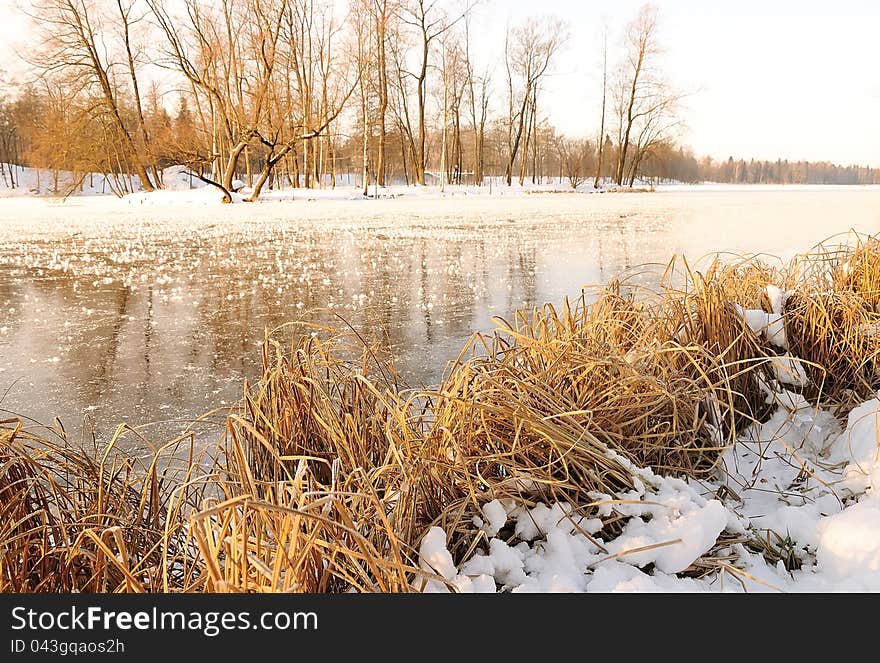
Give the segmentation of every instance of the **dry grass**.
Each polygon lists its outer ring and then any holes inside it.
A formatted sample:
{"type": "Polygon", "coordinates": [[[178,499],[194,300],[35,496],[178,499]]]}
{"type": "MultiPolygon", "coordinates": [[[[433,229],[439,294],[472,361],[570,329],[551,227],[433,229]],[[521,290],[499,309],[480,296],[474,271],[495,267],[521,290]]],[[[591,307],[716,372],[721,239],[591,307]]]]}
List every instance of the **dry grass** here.
{"type": "MultiPolygon", "coordinates": [[[[419,569],[417,546],[429,526],[440,523],[450,535],[450,548],[459,561],[475,549],[484,535],[471,524],[482,502],[510,496],[526,502],[563,499],[588,512],[596,491],[612,495],[633,487],[627,461],[665,473],[704,476],[713,472],[721,454],[750,425],[770,412],[761,384],[771,379],[770,359],[781,352],[744,324],[735,305],[771,310],[765,287],[773,283],[789,291],[783,320],[793,354],[805,360],[810,380],[803,393],[831,405],[848,405],[878,389],[876,330],[880,330],[880,241],[860,237],[850,248],[822,247],[783,266],[754,259],[713,263],[699,273],[680,260],[669,264],[657,291],[646,293],[614,283],[597,296],[518,314],[489,335],[475,335],[434,391],[408,390],[376,347],[353,350],[349,339],[327,333],[306,334],[287,349],[269,337],[263,347],[263,374],[257,385],[246,385],[239,411],[229,416],[223,441],[210,457],[194,458],[190,441],[179,439],[142,464],[115,451],[122,429],[102,451],[77,448],[63,431],[36,436],[14,421],[0,422],[0,591],[382,591],[410,591],[431,574],[419,569]]],[[[621,523],[612,514],[608,532],[621,523]]]]}
{"type": "Polygon", "coordinates": [[[189,471],[177,471],[173,459],[188,455],[182,439],[164,448],[146,465],[115,452],[115,446],[125,429],[121,428],[101,454],[75,446],[63,431],[56,431],[50,440],[22,431],[20,421],[5,421],[0,429],[0,590],[23,592],[54,591],[155,591],[188,586],[195,567],[189,554],[184,515],[195,502],[199,488],[190,483],[191,473],[200,463],[189,454],[189,471]]]}

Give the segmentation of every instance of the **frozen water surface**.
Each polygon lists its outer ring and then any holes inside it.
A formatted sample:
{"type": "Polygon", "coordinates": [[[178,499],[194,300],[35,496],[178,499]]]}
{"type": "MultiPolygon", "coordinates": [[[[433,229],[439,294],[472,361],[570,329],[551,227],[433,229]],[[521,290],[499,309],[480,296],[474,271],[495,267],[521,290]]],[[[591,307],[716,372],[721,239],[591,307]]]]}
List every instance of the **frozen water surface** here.
{"type": "Polygon", "coordinates": [[[257,375],[263,331],[291,321],[311,321],[338,326],[349,323],[366,338],[378,340],[393,351],[400,368],[413,384],[433,384],[473,331],[492,329],[492,316],[510,317],[515,309],[556,302],[645,262],[666,262],[674,252],[694,260],[713,251],[763,252],[786,257],[834,234],[852,229],[873,234],[880,231],[880,189],[830,188],[670,189],[651,194],[459,196],[340,201],[307,200],[221,206],[192,203],[148,205],[105,199],[71,199],[63,204],[31,199],[0,200],[0,418],[13,414],[48,423],[56,416],[73,431],[88,414],[105,437],[120,422],[146,427],[147,436],[161,440],[204,412],[239,399],[243,378],[257,375]]]}

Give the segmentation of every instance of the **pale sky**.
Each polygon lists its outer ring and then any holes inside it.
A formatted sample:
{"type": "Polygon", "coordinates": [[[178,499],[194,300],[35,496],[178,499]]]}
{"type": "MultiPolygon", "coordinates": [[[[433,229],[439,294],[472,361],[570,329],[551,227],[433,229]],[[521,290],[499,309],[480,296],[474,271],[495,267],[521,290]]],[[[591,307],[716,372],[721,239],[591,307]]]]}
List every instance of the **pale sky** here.
{"type": "MultiPolygon", "coordinates": [[[[698,155],[824,160],[880,166],[880,2],[875,0],[658,0],[665,70],[679,88],[693,93],[686,101],[684,141],[692,146],[698,155]]],[[[567,50],[558,57],[557,74],[547,82],[546,109],[555,124],[565,132],[597,131],[601,90],[601,40],[603,20],[609,24],[609,47],[619,45],[626,22],[636,15],[644,0],[491,0],[484,11],[501,35],[508,13],[513,22],[538,11],[563,17],[571,34],[567,50]]]]}
{"type": "MultiPolygon", "coordinates": [[[[697,156],[825,160],[880,166],[880,2],[874,0],[738,0],[734,2],[707,0],[657,0],[664,53],[663,67],[671,81],[681,90],[692,92],[685,101],[683,142],[692,146],[697,156]]],[[[554,75],[546,81],[543,111],[563,132],[593,136],[598,129],[601,88],[601,39],[603,22],[609,25],[610,60],[621,41],[624,24],[637,13],[644,0],[486,0],[477,8],[472,33],[481,36],[480,53],[498,63],[503,56],[503,35],[507,22],[515,23],[529,15],[552,14],[564,19],[571,37],[557,59],[554,75]]],[[[0,0],[0,44],[18,41],[25,34],[27,23],[18,17],[14,0],[0,0]]],[[[15,69],[13,62],[0,62],[2,68],[15,69]]],[[[498,75],[499,93],[503,93],[502,71],[498,75]]]]}

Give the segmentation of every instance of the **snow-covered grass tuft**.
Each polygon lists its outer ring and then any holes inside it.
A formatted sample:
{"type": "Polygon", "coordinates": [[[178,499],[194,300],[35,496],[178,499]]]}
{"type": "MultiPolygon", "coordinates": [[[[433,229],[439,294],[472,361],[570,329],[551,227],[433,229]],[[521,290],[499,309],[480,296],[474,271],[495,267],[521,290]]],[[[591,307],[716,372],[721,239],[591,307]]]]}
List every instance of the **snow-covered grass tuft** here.
{"type": "Polygon", "coordinates": [[[422,543],[422,551],[444,562],[441,567],[448,584],[430,583],[430,591],[585,591],[589,592],[830,591],[880,591],[880,493],[873,487],[880,482],[880,461],[876,440],[880,434],[880,395],[855,409],[844,432],[829,412],[814,408],[791,411],[781,404],[767,423],[754,425],[724,457],[724,469],[713,480],[701,482],[658,476],[647,470],[637,470],[637,488],[584,506],[598,507],[598,517],[589,518],[567,503],[507,503],[505,519],[514,525],[496,536],[487,533],[488,542],[452,569],[444,531],[435,526],[422,543]]]}

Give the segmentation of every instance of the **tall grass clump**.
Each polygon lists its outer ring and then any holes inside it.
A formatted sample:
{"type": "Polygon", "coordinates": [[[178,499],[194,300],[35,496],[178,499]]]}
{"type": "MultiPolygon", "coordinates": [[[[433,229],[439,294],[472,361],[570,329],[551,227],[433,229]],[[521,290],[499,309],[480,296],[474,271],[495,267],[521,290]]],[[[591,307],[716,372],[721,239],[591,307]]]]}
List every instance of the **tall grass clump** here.
{"type": "Polygon", "coordinates": [[[193,519],[199,546],[209,564],[209,589],[307,591],[404,591],[419,572],[413,547],[431,504],[418,496],[423,422],[411,396],[401,389],[392,365],[380,358],[378,349],[368,348],[347,356],[338,347],[345,341],[336,337],[324,340],[307,334],[287,349],[269,338],[263,348],[263,375],[258,385],[246,386],[241,412],[230,416],[217,475],[226,500],[203,511],[193,519]]]}
{"type": "MultiPolygon", "coordinates": [[[[101,453],[76,445],[62,429],[40,437],[23,430],[19,420],[0,421],[0,591],[29,592],[142,592],[185,588],[192,580],[194,566],[187,539],[185,514],[195,497],[189,470],[175,470],[174,457],[187,456],[180,440],[168,446],[144,463],[116,452],[115,446],[125,429],[121,428],[101,453]]],[[[195,459],[190,456],[188,466],[195,469],[195,459]]]]}

